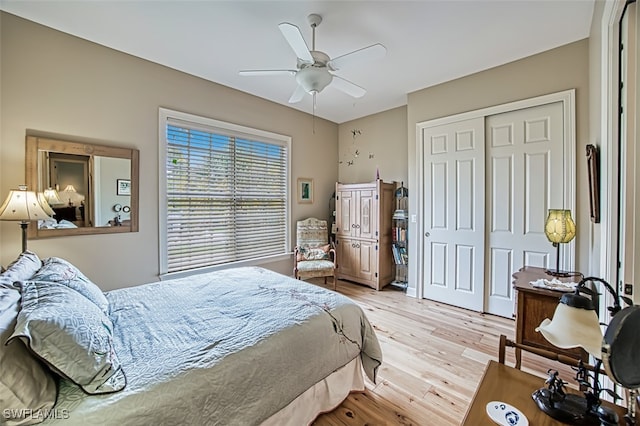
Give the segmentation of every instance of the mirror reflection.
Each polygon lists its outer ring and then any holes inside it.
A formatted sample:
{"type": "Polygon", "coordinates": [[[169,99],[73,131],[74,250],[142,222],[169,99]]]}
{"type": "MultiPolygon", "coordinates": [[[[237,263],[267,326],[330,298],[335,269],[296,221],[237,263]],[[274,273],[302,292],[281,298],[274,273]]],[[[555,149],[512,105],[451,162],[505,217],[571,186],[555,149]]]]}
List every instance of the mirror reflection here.
{"type": "Polygon", "coordinates": [[[121,232],[137,232],[138,180],[138,150],[28,136],[27,141],[27,186],[40,193],[54,213],[51,218],[29,225],[29,238],[66,235],[121,232]]]}

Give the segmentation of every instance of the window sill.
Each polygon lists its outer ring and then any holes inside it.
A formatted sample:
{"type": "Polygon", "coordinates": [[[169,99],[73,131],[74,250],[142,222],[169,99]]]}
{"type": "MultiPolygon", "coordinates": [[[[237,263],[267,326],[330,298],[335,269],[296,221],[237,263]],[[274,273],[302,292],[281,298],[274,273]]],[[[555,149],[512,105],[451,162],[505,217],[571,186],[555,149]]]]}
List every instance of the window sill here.
{"type": "Polygon", "coordinates": [[[293,252],[283,253],[284,254],[270,256],[248,260],[228,263],[183,271],[160,274],[159,278],[161,281],[186,277],[188,276],[233,268],[247,266],[258,266],[270,263],[289,260],[292,259],[293,252]]]}

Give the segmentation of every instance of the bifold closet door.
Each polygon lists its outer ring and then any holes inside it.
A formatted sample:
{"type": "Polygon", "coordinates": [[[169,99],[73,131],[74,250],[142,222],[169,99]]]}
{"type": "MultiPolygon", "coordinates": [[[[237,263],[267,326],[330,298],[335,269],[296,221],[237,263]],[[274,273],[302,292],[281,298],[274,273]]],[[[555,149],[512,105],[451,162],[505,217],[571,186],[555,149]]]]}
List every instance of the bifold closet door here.
{"type": "Polygon", "coordinates": [[[563,162],[564,136],[562,102],[548,104],[494,115],[486,117],[487,166],[486,191],[487,230],[486,273],[486,297],[485,312],[510,318],[514,312],[514,295],[512,274],[524,266],[548,267],[555,265],[556,251],[543,233],[548,208],[560,209],[569,208],[563,204],[564,193],[563,162]]]}
{"type": "Polygon", "coordinates": [[[423,158],[423,222],[424,226],[423,245],[423,293],[426,298],[478,311],[483,311],[484,285],[485,212],[484,208],[485,196],[485,166],[484,117],[423,129],[421,137],[423,158]]]}
{"type": "Polygon", "coordinates": [[[424,228],[422,273],[423,297],[469,309],[509,317],[514,314],[513,274],[524,265],[546,267],[555,264],[555,251],[544,235],[544,224],[548,208],[564,208],[564,163],[565,135],[562,101],[425,128],[421,133],[423,172],[422,180],[424,228]]]}

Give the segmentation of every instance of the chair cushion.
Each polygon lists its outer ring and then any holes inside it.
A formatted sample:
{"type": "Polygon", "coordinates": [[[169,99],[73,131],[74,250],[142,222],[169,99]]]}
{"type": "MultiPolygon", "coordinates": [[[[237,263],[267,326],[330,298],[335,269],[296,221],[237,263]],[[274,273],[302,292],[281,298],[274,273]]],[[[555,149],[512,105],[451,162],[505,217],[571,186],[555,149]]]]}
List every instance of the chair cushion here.
{"type": "Polygon", "coordinates": [[[302,246],[298,247],[297,258],[298,262],[302,261],[321,260],[330,260],[329,252],[330,248],[330,244],[326,244],[326,245],[318,247],[314,247],[302,246]]]}
{"type": "Polygon", "coordinates": [[[327,221],[314,218],[309,218],[302,221],[298,221],[296,225],[296,243],[299,246],[314,247],[319,247],[327,243],[328,239],[328,232],[327,221]]]}
{"type": "Polygon", "coordinates": [[[301,261],[297,263],[297,268],[299,272],[314,271],[321,271],[326,270],[333,274],[334,266],[334,262],[327,260],[315,260],[311,261],[301,261]]]}

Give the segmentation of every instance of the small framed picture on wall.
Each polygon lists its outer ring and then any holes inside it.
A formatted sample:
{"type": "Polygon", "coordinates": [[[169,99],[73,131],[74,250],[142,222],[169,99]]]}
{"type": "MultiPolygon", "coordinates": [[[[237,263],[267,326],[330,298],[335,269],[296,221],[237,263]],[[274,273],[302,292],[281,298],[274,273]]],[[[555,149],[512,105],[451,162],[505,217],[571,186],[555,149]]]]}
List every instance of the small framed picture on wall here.
{"type": "Polygon", "coordinates": [[[298,203],[313,203],[313,179],[309,178],[297,178],[297,195],[298,203]]]}
{"type": "Polygon", "coordinates": [[[131,195],[131,180],[127,179],[117,179],[117,195],[120,195],[127,196],[131,195]]]}

